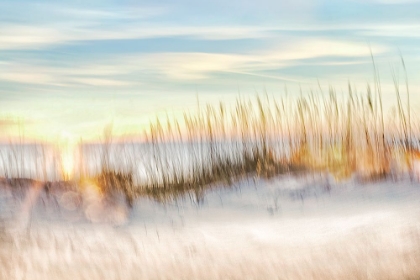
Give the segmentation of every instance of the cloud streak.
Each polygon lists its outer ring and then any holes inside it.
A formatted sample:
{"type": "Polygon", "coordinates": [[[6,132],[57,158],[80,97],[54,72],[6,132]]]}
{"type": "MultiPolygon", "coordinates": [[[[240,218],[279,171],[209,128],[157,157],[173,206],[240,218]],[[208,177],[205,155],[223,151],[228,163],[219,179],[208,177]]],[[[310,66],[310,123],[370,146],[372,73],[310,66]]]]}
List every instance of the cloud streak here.
{"type": "MultiPolygon", "coordinates": [[[[94,65],[91,67],[84,65],[78,65],[71,67],[46,66],[37,64],[8,62],[0,64],[0,81],[6,81],[21,84],[27,84],[48,86],[67,87],[92,86],[99,87],[124,87],[136,85],[140,83],[131,82],[118,79],[113,75],[127,73],[128,69],[102,69],[102,72],[94,69],[101,68],[100,65],[94,65]]],[[[112,66],[104,66],[109,68],[112,66]]]]}
{"type": "Polygon", "coordinates": [[[122,26],[107,30],[89,27],[57,27],[18,25],[4,24],[0,26],[0,49],[5,50],[16,50],[44,48],[50,46],[75,43],[83,41],[114,40],[144,39],[151,38],[158,38],[179,36],[190,37],[202,40],[228,40],[250,38],[260,38],[269,37],[271,29],[254,27],[235,26],[227,27],[214,27],[210,26],[206,27],[178,26],[150,26],[146,25],[132,26],[122,26]]]}
{"type": "Polygon", "coordinates": [[[158,38],[189,37],[198,40],[208,41],[217,40],[262,39],[278,38],[280,32],[326,31],[341,30],[347,30],[363,36],[385,36],[388,34],[394,36],[419,36],[417,31],[420,27],[420,20],[418,23],[389,25],[383,24],[362,25],[354,24],[338,24],[333,26],[322,24],[316,24],[309,26],[304,26],[294,25],[278,27],[272,26],[204,26],[160,25],[144,23],[140,23],[120,24],[113,27],[102,28],[99,26],[81,22],[60,26],[38,25],[28,25],[4,23],[0,23],[0,50],[25,50],[45,48],[58,45],[71,44],[79,44],[88,41],[110,41],[158,38]]]}
{"type": "MultiPolygon", "coordinates": [[[[169,52],[128,55],[119,55],[103,60],[95,60],[84,63],[74,63],[70,65],[58,66],[53,66],[25,63],[11,62],[0,64],[0,80],[18,83],[49,85],[64,87],[93,86],[100,87],[127,87],[140,85],[138,78],[146,73],[162,79],[177,81],[193,81],[207,79],[211,79],[212,75],[220,73],[233,73],[258,76],[264,76],[260,71],[274,70],[292,66],[304,64],[306,60],[325,57],[370,57],[369,47],[367,44],[348,41],[342,41],[327,39],[302,39],[293,43],[279,45],[275,48],[270,48],[242,54],[191,52],[169,52]]],[[[384,46],[375,44],[371,46],[373,52],[378,55],[389,50],[384,46]]],[[[298,77],[279,77],[278,79],[297,81],[298,77]]],[[[263,74],[267,77],[277,78],[273,75],[269,76],[263,74]]],[[[340,63],[339,59],[336,63],[340,63]]]]}

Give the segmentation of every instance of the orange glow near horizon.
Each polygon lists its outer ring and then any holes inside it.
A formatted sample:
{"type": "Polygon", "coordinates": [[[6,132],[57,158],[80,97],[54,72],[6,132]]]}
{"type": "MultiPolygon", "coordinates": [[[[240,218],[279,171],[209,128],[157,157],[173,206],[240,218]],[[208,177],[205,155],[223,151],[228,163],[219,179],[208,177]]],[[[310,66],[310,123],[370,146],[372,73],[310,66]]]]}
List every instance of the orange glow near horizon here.
{"type": "Polygon", "coordinates": [[[75,169],[74,159],[74,155],[71,151],[67,150],[63,151],[65,152],[61,152],[62,172],[64,176],[65,179],[69,179],[73,178],[75,169]]]}
{"type": "Polygon", "coordinates": [[[61,171],[63,175],[64,179],[69,179],[73,178],[75,170],[75,158],[76,144],[74,141],[72,134],[65,130],[61,132],[60,138],[57,144],[58,152],[60,157],[61,167],[61,171]]]}

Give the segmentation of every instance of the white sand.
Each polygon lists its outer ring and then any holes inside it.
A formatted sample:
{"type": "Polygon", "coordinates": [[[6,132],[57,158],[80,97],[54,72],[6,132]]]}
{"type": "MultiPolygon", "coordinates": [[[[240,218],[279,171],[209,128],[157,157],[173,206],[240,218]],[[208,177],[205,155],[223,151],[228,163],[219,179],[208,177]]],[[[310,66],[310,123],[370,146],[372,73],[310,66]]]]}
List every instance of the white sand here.
{"type": "MultiPolygon", "coordinates": [[[[146,199],[137,201],[125,224],[116,227],[106,219],[94,224],[87,219],[82,209],[60,207],[42,193],[31,212],[26,224],[16,226],[17,213],[22,210],[22,204],[4,190],[1,196],[1,214],[8,224],[1,235],[0,258],[0,279],[420,279],[420,184],[407,181],[374,183],[362,185],[353,182],[333,183],[330,192],[325,189],[325,180],[320,178],[296,179],[287,176],[269,181],[244,181],[231,189],[214,189],[206,194],[203,203],[198,206],[189,197],[164,206],[146,199]]],[[[107,216],[116,211],[106,209],[107,216]]]]}

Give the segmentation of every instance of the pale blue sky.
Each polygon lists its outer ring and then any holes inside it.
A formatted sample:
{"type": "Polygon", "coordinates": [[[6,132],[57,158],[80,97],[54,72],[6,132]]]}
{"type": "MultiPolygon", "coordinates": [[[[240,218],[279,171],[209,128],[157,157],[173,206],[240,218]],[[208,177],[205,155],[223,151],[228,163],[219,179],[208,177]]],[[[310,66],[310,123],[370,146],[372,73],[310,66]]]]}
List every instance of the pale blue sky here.
{"type": "MultiPolygon", "coordinates": [[[[45,139],[57,137],[89,138],[100,134],[107,123],[113,122],[116,129],[141,132],[143,126],[155,114],[188,110],[196,105],[196,93],[203,102],[232,101],[239,95],[253,95],[266,89],[269,94],[281,95],[286,84],[293,95],[301,85],[304,90],[318,87],[317,80],[326,88],[333,84],[339,91],[345,90],[348,79],[362,90],[373,78],[369,44],[373,50],[380,72],[385,94],[389,94],[388,103],[393,104],[394,98],[390,75],[391,67],[401,68],[399,61],[399,49],[406,62],[411,90],[415,96],[420,90],[420,2],[395,0],[303,1],[275,1],[271,0],[249,1],[105,1],[26,1],[0,1],[0,113],[3,118],[19,118],[23,120],[27,135],[42,135],[45,139]]],[[[420,99],[415,97],[414,106],[418,106],[420,99]]]]}

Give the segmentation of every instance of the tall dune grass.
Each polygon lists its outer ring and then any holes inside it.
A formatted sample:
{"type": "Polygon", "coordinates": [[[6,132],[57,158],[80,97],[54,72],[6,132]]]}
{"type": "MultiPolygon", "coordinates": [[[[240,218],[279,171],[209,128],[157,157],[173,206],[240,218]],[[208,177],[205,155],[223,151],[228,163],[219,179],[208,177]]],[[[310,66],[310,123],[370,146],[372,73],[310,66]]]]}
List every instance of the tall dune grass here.
{"type": "Polygon", "coordinates": [[[288,172],[328,172],[339,180],[355,175],[361,181],[387,178],[393,171],[393,162],[398,159],[393,155],[404,154],[404,160],[399,163],[411,173],[412,151],[416,150],[411,120],[407,121],[410,109],[410,103],[405,109],[402,105],[400,93],[396,82],[396,97],[398,114],[394,116],[394,123],[387,123],[382,104],[382,93],[379,82],[376,77],[374,91],[368,84],[365,93],[358,93],[349,83],[347,96],[338,96],[335,90],[330,87],[327,93],[311,91],[308,95],[293,98],[258,95],[253,99],[238,98],[235,104],[229,107],[225,104],[198,106],[196,113],[185,113],[182,120],[169,118],[153,120],[145,133],[146,139],[145,145],[149,154],[138,161],[134,160],[133,165],[144,165],[146,175],[143,180],[137,181],[136,191],[160,198],[192,191],[198,195],[206,187],[216,184],[231,185],[236,179],[246,176],[260,176],[268,178],[288,172]]]}
{"type": "MultiPolygon", "coordinates": [[[[331,86],[326,93],[319,84],[319,89],[293,97],[285,90],[286,95],[270,96],[266,93],[250,99],[238,97],[234,104],[202,105],[198,102],[196,112],[185,112],[180,120],[167,114],[165,118],[156,118],[144,132],[144,143],[113,142],[112,126],[107,127],[99,149],[94,145],[80,141],[73,180],[94,179],[106,189],[115,188],[124,192],[130,205],[136,195],[146,194],[161,199],[191,191],[199,197],[205,187],[217,184],[229,185],[239,178],[246,176],[260,176],[268,178],[288,172],[328,172],[339,180],[355,175],[362,181],[385,178],[391,174],[397,155],[403,155],[403,164],[411,175],[412,155],[416,148],[414,139],[418,136],[418,125],[412,117],[408,81],[403,59],[406,87],[407,105],[403,104],[397,72],[393,74],[396,100],[396,106],[388,112],[384,112],[382,101],[383,96],[378,72],[372,55],[374,74],[373,89],[368,83],[364,92],[358,92],[349,82],[346,95],[339,95],[331,86]]],[[[4,177],[32,177],[42,180],[69,180],[64,174],[58,151],[48,156],[44,145],[40,145],[36,150],[35,173],[24,174],[23,169],[27,165],[19,144],[11,144],[8,152],[0,153],[4,177]]]]}

